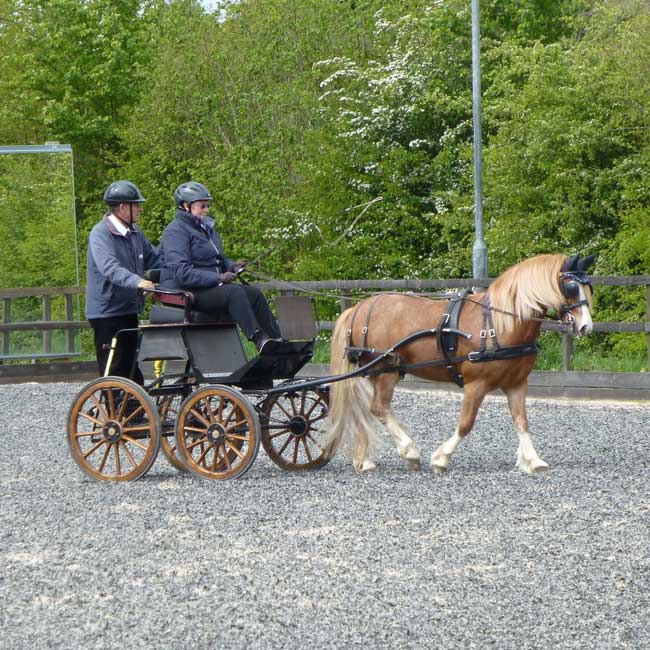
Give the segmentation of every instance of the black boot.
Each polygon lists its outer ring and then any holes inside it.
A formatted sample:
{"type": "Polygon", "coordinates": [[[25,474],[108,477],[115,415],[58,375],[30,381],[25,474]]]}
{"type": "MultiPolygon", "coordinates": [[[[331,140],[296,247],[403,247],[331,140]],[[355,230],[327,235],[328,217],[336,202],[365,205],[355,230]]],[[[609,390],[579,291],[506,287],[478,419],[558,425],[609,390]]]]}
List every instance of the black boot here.
{"type": "Polygon", "coordinates": [[[254,343],[259,354],[267,354],[275,352],[282,342],[282,339],[271,338],[261,330],[257,330],[254,334],[252,340],[254,343]]]}

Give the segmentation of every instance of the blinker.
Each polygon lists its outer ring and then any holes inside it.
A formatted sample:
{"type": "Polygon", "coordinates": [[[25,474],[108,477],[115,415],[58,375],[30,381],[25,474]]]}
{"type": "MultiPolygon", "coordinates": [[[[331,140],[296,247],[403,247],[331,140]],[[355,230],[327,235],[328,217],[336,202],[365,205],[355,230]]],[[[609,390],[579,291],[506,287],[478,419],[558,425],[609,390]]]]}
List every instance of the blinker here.
{"type": "Polygon", "coordinates": [[[592,287],[585,273],[569,273],[565,272],[560,274],[560,287],[565,298],[570,299],[577,299],[580,295],[580,285],[583,284],[592,287]]]}
{"type": "Polygon", "coordinates": [[[579,297],[580,291],[580,286],[578,282],[574,280],[570,280],[562,284],[562,291],[565,298],[570,299],[575,299],[579,297]]]}

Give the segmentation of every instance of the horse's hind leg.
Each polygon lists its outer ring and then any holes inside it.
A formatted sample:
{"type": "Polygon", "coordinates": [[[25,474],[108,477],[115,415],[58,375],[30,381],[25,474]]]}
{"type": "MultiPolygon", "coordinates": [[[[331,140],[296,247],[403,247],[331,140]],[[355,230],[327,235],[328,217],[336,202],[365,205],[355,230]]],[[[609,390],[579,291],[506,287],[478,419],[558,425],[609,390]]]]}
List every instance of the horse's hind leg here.
{"type": "Polygon", "coordinates": [[[454,435],[445,441],[431,456],[431,466],[433,471],[437,473],[442,473],[447,471],[450,458],[463,439],[471,430],[474,424],[477,412],[488,390],[481,384],[476,382],[465,386],[460,418],[454,435]]]}
{"type": "Polygon", "coordinates": [[[406,461],[409,469],[419,470],[421,466],[421,456],[419,450],[414,442],[406,432],[403,426],[395,415],[391,405],[395,387],[399,380],[399,374],[395,372],[378,375],[374,380],[374,394],[370,409],[386,428],[395,442],[400,458],[406,461]]]}
{"type": "Polygon", "coordinates": [[[516,466],[528,473],[535,473],[544,471],[549,469],[548,464],[539,457],[532,443],[531,437],[528,430],[528,426],[525,403],[527,388],[527,381],[514,388],[505,391],[514,425],[519,437],[519,443],[516,466]]]}

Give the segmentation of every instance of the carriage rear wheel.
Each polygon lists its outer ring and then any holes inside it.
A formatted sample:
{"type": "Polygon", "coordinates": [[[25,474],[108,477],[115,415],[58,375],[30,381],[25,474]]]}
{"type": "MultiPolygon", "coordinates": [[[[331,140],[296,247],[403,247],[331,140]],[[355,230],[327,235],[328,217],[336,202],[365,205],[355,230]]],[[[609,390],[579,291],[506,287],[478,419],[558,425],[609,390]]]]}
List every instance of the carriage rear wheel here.
{"type": "Polygon", "coordinates": [[[103,481],[130,481],[142,477],[155,461],[160,445],[160,421],[157,408],[145,390],[133,381],[119,377],[104,377],[92,381],[79,392],[68,414],[67,427],[68,444],[74,460],[85,473],[95,479],[103,481]]]}
{"type": "Polygon", "coordinates": [[[181,406],[176,421],[176,453],[185,465],[192,473],[205,478],[220,480],[238,478],[248,470],[256,458],[259,449],[261,428],[256,411],[246,397],[233,388],[219,385],[202,388],[196,391],[185,400],[181,406]]]}
{"type": "Polygon", "coordinates": [[[329,412],[329,392],[325,389],[304,389],[268,396],[262,405],[263,417],[262,443],[267,454],[275,464],[287,470],[306,470],[319,469],[329,462],[329,458],[324,455],[324,444],[325,432],[324,421],[329,412]]]}

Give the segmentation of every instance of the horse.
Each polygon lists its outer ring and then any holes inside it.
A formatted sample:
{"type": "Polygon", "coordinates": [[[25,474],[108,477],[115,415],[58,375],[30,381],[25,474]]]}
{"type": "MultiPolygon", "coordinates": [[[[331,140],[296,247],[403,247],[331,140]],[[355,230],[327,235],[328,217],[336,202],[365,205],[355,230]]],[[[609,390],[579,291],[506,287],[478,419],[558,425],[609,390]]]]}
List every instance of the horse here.
{"type": "Polygon", "coordinates": [[[538,454],[532,443],[526,412],[528,377],[534,366],[537,352],[537,339],[542,321],[551,310],[579,336],[587,336],[592,330],[592,288],[585,272],[594,260],[593,254],[581,259],[578,255],[543,254],[525,260],[511,267],[495,279],[484,293],[457,294],[453,300],[441,301],[414,294],[386,293],[366,298],[339,316],[332,336],[331,353],[331,375],[358,374],[359,368],[374,366],[364,375],[332,383],[328,438],[324,454],[331,458],[342,444],[352,449],[354,467],[359,472],[376,469],[370,454],[381,436],[387,432],[392,437],[400,457],[410,469],[421,469],[421,452],[394,413],[391,403],[396,385],[406,371],[420,378],[441,382],[454,381],[463,387],[462,408],[455,432],[432,453],[430,464],[435,473],[446,473],[452,455],[473,427],[478,410],[486,394],[496,389],[504,391],[519,442],[515,466],[530,474],[546,471],[550,467],[538,454]]]}

